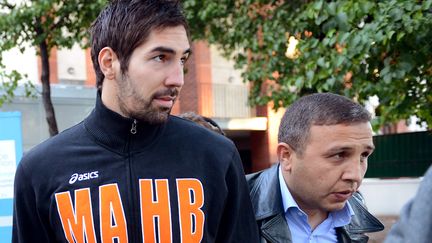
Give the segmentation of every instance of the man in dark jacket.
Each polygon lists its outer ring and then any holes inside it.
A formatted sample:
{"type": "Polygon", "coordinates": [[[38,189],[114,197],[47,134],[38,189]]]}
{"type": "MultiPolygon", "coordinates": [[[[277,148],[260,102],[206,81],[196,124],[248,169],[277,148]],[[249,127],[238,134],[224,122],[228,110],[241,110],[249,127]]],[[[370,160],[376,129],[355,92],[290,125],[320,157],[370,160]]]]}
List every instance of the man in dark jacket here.
{"type": "Polygon", "coordinates": [[[286,111],[282,119],[279,130],[277,153],[279,163],[266,170],[247,176],[251,198],[260,232],[262,242],[300,243],[307,242],[367,242],[368,238],[364,233],[383,230],[383,225],[367,211],[363,204],[363,199],[357,191],[365,174],[367,166],[367,159],[374,149],[370,119],[370,114],[360,105],[344,97],[335,94],[325,93],[306,96],[293,103],[286,111]]]}
{"type": "Polygon", "coordinates": [[[178,1],[168,0],[112,0],[92,25],[92,58],[97,78],[98,92],[95,109],[83,122],[42,143],[27,153],[18,166],[15,179],[13,230],[13,242],[89,242],[145,243],[164,242],[249,242],[258,242],[258,234],[247,186],[238,152],[230,140],[184,119],[170,116],[170,111],[184,83],[184,65],[190,54],[190,46],[186,22],[178,1]]]}

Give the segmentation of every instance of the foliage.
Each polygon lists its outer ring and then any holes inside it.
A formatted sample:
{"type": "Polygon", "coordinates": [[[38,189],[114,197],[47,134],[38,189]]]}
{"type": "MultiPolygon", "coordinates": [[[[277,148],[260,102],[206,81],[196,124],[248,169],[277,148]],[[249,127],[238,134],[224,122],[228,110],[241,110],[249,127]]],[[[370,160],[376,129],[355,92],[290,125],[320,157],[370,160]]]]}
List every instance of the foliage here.
{"type": "MultiPolygon", "coordinates": [[[[15,70],[8,72],[3,70],[3,72],[0,72],[0,107],[5,103],[11,102],[15,95],[14,92],[18,86],[18,81],[22,80],[28,76],[24,75],[24,76],[15,70]]],[[[25,82],[24,85],[25,96],[28,97],[35,97],[35,88],[32,82],[25,82]]]]}
{"type": "Polygon", "coordinates": [[[73,44],[78,43],[85,45],[85,41],[88,35],[87,30],[91,23],[96,17],[105,1],[101,0],[96,1],[84,0],[68,0],[70,1],[54,0],[21,1],[15,4],[10,3],[6,0],[0,0],[1,11],[0,20],[1,39],[0,46],[2,51],[11,49],[17,46],[23,52],[27,44],[29,44],[34,47],[38,47],[41,42],[46,39],[49,51],[53,46],[70,48],[73,44]]]}
{"type": "Polygon", "coordinates": [[[375,110],[377,116],[376,125],[392,122],[415,115],[432,127],[432,0],[407,1],[391,0],[382,1],[364,0],[334,0],[330,1],[284,0],[271,1],[257,0],[223,0],[219,1],[205,0],[185,0],[183,3],[187,14],[194,38],[207,39],[210,43],[217,44],[227,56],[234,59],[238,68],[243,68],[243,79],[251,83],[250,103],[254,105],[272,102],[275,108],[286,106],[302,95],[313,92],[332,92],[344,95],[363,103],[371,96],[377,95],[380,103],[375,110]],[[297,53],[286,55],[288,40],[292,35],[298,40],[297,53]]]}
{"type": "MultiPolygon", "coordinates": [[[[49,78],[49,67],[48,60],[50,51],[53,47],[66,48],[71,48],[73,44],[78,43],[85,47],[88,34],[88,28],[106,2],[105,0],[70,0],[66,1],[60,0],[24,0],[20,1],[6,0],[0,0],[0,54],[17,47],[22,53],[27,48],[35,48],[39,56],[41,57],[42,69],[41,81],[43,85],[43,93],[44,104],[51,135],[53,135],[51,128],[55,125],[54,133],[56,133],[57,127],[50,97],[49,78]]],[[[12,99],[14,91],[19,83],[24,77],[19,71],[15,70],[8,72],[5,69],[1,54],[0,56],[0,75],[1,79],[0,88],[1,93],[0,100],[0,105],[12,99]]],[[[30,83],[26,83],[26,95],[33,95],[34,88],[30,83]]]]}

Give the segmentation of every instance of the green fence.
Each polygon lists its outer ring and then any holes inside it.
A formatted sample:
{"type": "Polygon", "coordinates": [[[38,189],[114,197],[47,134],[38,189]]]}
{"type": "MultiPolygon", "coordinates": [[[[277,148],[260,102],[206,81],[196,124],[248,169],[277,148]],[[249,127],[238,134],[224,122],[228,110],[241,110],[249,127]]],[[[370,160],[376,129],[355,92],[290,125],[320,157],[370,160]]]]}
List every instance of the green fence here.
{"type": "Polygon", "coordinates": [[[431,130],[426,132],[420,132],[382,135],[374,137],[374,142],[376,149],[369,159],[369,163],[368,170],[365,177],[371,178],[418,177],[423,175],[432,163],[432,134],[431,130]]]}

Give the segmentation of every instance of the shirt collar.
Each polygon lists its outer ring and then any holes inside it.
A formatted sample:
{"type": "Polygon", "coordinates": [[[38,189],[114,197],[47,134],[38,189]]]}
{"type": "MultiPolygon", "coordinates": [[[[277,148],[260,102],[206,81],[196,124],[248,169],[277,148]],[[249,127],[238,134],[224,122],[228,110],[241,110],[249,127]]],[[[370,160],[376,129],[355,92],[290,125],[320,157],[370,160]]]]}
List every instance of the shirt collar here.
{"type": "MultiPolygon", "coordinates": [[[[295,201],[286,184],[282,174],[281,166],[279,164],[278,172],[279,182],[282,199],[283,205],[284,210],[285,214],[287,213],[289,208],[296,208],[301,211],[303,212],[295,201]]],[[[344,207],[340,210],[331,212],[330,214],[333,220],[333,223],[334,227],[341,227],[346,225],[350,223],[351,219],[355,214],[348,200],[344,207]]]]}
{"type": "Polygon", "coordinates": [[[281,168],[280,164],[278,170],[279,178],[279,182],[282,199],[284,211],[286,213],[288,209],[292,207],[300,209],[289,191],[282,174],[281,168]]]}
{"type": "Polygon", "coordinates": [[[355,214],[349,202],[350,201],[347,201],[344,207],[340,210],[331,212],[330,214],[332,215],[333,219],[333,223],[334,227],[341,227],[349,224],[351,220],[351,219],[355,214]]]}

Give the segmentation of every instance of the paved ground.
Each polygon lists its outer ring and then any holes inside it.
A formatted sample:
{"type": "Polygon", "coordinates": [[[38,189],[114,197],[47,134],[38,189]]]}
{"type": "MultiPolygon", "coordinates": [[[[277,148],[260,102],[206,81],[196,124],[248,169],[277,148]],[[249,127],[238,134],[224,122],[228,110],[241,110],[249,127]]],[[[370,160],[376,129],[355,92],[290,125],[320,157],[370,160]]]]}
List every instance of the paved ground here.
{"type": "Polygon", "coordinates": [[[369,238],[370,236],[369,243],[381,243],[384,241],[385,237],[393,224],[397,221],[398,217],[399,216],[377,216],[381,222],[385,225],[385,227],[384,231],[370,234],[368,234],[369,238]]]}

